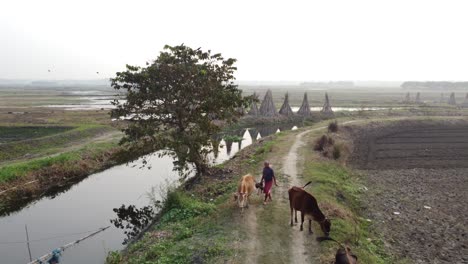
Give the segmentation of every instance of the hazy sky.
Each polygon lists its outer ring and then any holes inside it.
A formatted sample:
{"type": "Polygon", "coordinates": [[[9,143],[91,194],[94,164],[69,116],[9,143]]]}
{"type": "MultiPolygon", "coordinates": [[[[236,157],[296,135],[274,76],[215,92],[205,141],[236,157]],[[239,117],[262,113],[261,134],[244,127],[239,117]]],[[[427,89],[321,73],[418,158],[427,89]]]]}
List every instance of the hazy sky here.
{"type": "Polygon", "coordinates": [[[264,1],[129,1],[43,0],[39,1],[3,0],[0,9],[0,78],[55,79],[91,79],[113,77],[116,71],[124,70],[125,64],[140,65],[155,58],[165,44],[175,45],[184,43],[195,48],[200,47],[238,59],[237,80],[271,80],[275,81],[334,80],[468,80],[468,1],[396,0],[382,1],[374,0],[264,1]]]}

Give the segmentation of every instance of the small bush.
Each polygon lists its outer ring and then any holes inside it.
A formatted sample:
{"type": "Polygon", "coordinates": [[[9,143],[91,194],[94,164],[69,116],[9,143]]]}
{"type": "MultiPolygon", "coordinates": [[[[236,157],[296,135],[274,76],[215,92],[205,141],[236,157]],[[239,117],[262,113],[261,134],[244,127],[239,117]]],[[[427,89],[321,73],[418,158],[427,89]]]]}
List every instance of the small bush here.
{"type": "Polygon", "coordinates": [[[335,145],[334,144],[334,140],[330,137],[326,136],[328,135],[324,135],[316,141],[314,146],[314,150],[317,151],[323,151],[329,146],[335,145]]]}
{"type": "Polygon", "coordinates": [[[337,160],[341,157],[341,147],[337,145],[335,145],[333,146],[333,150],[332,154],[334,159],[337,160]]]}
{"type": "Polygon", "coordinates": [[[336,120],[334,121],[330,123],[329,122],[328,128],[328,132],[334,133],[338,132],[338,124],[336,120]]]}
{"type": "Polygon", "coordinates": [[[165,202],[163,210],[164,214],[161,220],[161,223],[167,223],[186,219],[195,217],[201,215],[207,215],[212,212],[216,208],[213,204],[200,201],[186,195],[180,192],[175,191],[169,193],[165,202]]]}

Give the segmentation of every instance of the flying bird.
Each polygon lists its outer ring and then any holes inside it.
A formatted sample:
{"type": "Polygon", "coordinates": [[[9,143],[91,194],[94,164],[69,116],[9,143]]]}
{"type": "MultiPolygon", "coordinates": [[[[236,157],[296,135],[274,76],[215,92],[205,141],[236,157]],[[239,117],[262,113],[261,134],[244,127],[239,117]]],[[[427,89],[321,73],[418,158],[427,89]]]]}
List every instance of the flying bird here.
{"type": "Polygon", "coordinates": [[[51,72],[50,68],[49,70],[48,68],[48,72],[51,72]]]}
{"type": "Polygon", "coordinates": [[[99,72],[96,72],[96,74],[99,74],[99,72]]]}

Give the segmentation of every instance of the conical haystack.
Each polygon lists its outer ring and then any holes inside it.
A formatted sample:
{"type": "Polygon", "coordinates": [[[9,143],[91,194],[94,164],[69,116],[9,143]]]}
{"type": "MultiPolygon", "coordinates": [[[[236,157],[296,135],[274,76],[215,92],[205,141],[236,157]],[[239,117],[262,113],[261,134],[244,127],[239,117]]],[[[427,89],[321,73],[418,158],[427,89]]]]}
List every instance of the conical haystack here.
{"type": "Polygon", "coordinates": [[[455,94],[452,92],[448,101],[448,104],[451,105],[456,105],[455,94]]]}
{"type": "Polygon", "coordinates": [[[279,112],[279,114],[287,116],[292,116],[294,114],[289,104],[288,95],[288,93],[285,94],[285,99],[283,104],[279,112]]]}
{"type": "Polygon", "coordinates": [[[327,93],[325,93],[325,100],[324,105],[321,111],[323,113],[333,113],[333,111],[329,101],[329,98],[327,93]]]}
{"type": "MultiPolygon", "coordinates": [[[[253,101],[251,105],[250,109],[248,113],[248,115],[257,116],[259,115],[259,111],[256,101],[253,101]]],[[[256,99],[258,99],[258,97],[254,91],[253,97],[256,99]]]]}
{"type": "Polygon", "coordinates": [[[405,97],[404,102],[405,103],[409,103],[410,101],[410,94],[408,91],[405,97]]]}
{"type": "Polygon", "coordinates": [[[308,102],[307,93],[304,93],[304,98],[301,106],[297,113],[299,115],[303,116],[307,116],[311,114],[310,107],[308,102]]]}
{"type": "Polygon", "coordinates": [[[462,105],[464,107],[468,107],[468,93],[467,93],[464,101],[462,105]]]}
{"type": "Polygon", "coordinates": [[[260,107],[259,111],[260,115],[265,116],[274,116],[278,115],[278,114],[273,101],[271,90],[268,90],[260,107]]]}
{"type": "Polygon", "coordinates": [[[417,92],[416,96],[415,103],[420,104],[421,102],[420,96],[420,92],[417,92]]]}

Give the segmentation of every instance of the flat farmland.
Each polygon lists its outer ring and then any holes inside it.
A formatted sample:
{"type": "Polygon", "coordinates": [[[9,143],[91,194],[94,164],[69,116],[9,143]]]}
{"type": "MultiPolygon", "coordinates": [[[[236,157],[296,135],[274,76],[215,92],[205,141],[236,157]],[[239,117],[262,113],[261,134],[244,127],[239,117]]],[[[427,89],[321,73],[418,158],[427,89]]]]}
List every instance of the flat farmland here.
{"type": "Polygon", "coordinates": [[[444,129],[436,128],[423,128],[396,133],[381,137],[369,142],[369,151],[366,166],[370,168],[377,168],[381,169],[386,168],[435,168],[468,167],[468,126],[458,126],[444,129]]]}
{"type": "Polygon", "coordinates": [[[468,263],[468,182],[468,127],[465,121],[458,120],[454,122],[449,121],[431,122],[406,121],[389,125],[379,124],[372,124],[367,127],[351,128],[354,139],[355,151],[352,158],[354,166],[366,175],[366,188],[365,215],[382,236],[386,247],[400,259],[406,259],[411,263],[468,263]]]}

